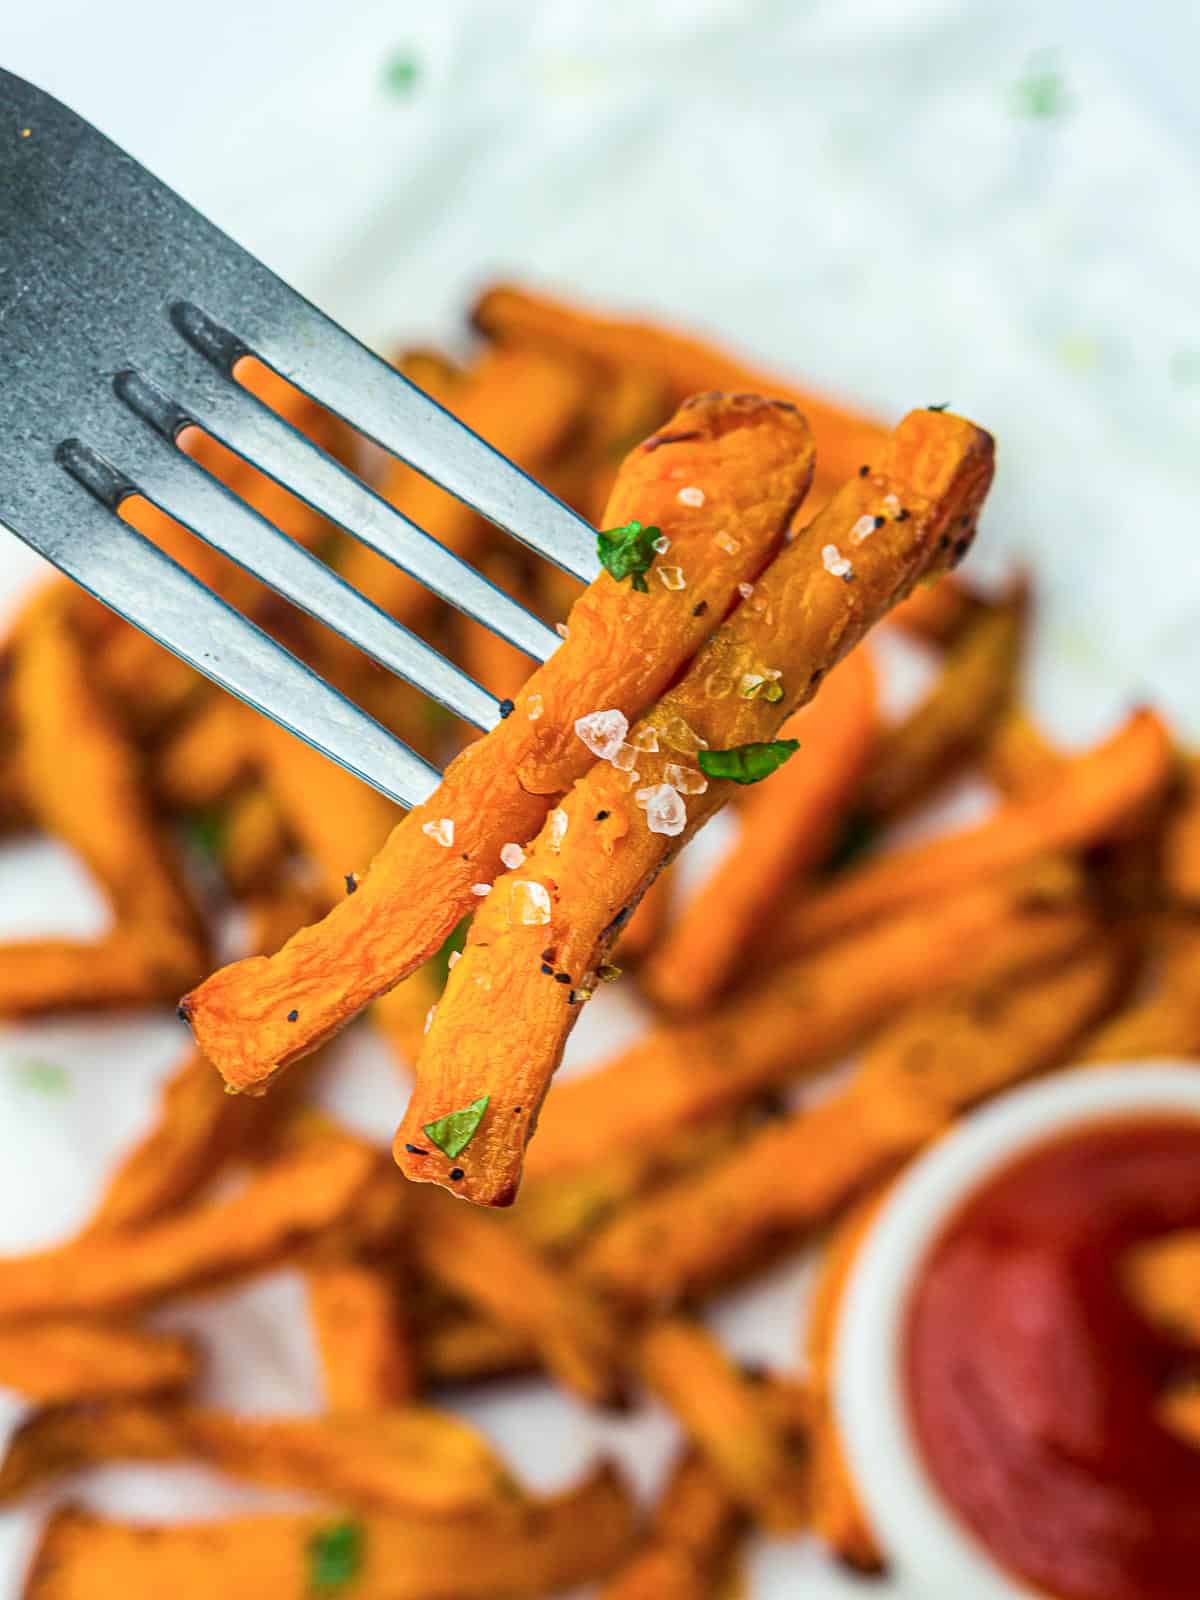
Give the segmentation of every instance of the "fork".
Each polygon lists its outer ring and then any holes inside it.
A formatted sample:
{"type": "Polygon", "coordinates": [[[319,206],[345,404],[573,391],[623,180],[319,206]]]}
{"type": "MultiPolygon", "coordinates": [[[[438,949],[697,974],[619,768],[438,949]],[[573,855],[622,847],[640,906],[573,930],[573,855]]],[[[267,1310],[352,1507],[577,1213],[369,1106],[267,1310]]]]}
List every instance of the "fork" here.
{"type": "Polygon", "coordinates": [[[512,710],[231,493],[177,446],[184,428],[197,426],[445,600],[540,662],[560,644],[558,635],[445,548],[256,398],[233,375],[240,358],[252,355],[343,420],[559,567],[587,582],[599,571],[594,529],[288,285],[77,114],[31,84],[0,69],[0,523],[106,605],[223,688],[264,713],[406,808],[427,799],[441,775],[392,734],[118,516],[122,501],[139,494],[270,588],[472,725],[486,731],[512,710]]]}

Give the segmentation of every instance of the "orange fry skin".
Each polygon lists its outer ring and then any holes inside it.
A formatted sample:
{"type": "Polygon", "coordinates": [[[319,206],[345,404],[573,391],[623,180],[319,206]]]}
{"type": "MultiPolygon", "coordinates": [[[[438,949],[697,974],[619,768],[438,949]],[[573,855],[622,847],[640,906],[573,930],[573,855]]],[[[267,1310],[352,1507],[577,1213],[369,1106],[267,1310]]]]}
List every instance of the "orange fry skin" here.
{"type": "Polygon", "coordinates": [[[883,426],[777,374],[769,374],[705,341],[652,323],[607,317],[513,286],[496,285],[482,295],[472,315],[478,329],[501,343],[524,344],[577,353],[621,369],[646,369],[662,375],[676,400],[705,389],[747,390],[778,395],[799,406],[809,419],[816,440],[821,478],[836,485],[877,456],[887,434],[883,426]]]}
{"type": "Polygon", "coordinates": [[[805,422],[795,411],[766,401],[709,395],[684,407],[675,420],[678,441],[648,440],[625,460],[605,520],[616,527],[633,518],[662,527],[677,561],[691,562],[695,581],[682,593],[668,590],[651,575],[646,595],[602,572],[572,609],[568,640],[529,680],[512,714],[453,761],[433,798],[404,817],[356,890],[322,922],[297,934],[275,957],[240,962],[217,973],[185,999],[183,1008],[203,1049],[234,1090],[261,1091],[275,1072],[313,1049],[434,953],[460,918],[478,903],[471,886],[494,878],[505,842],[523,843],[537,831],[555,797],[585,771],[592,758],[572,730],[576,719],[601,707],[619,707],[631,716],[657,697],[726,614],[740,583],[754,580],[783,537],[812,475],[812,445],[805,422]],[[727,559],[705,561],[716,536],[736,527],[739,550],[727,559]],[[701,485],[709,499],[699,512],[678,502],[678,489],[701,485]],[[447,817],[454,822],[453,845],[445,847],[423,831],[447,817]]]}
{"type": "Polygon", "coordinates": [[[887,853],[798,904],[777,928],[779,949],[793,954],[864,922],[925,898],[939,896],[986,874],[1010,869],[1046,851],[1079,849],[1109,835],[1163,789],[1172,775],[1172,750],[1168,730],[1154,710],[1139,709],[1106,741],[1065,763],[1056,778],[1000,807],[992,817],[966,830],[887,853]]]}
{"type": "Polygon", "coordinates": [[[650,831],[634,790],[664,783],[674,762],[698,777],[696,745],[722,749],[773,738],[788,712],[811,698],[825,675],[923,573],[967,547],[992,471],[991,437],[961,418],[925,411],[910,414],[896,431],[875,473],[854,477],[778,557],[743,603],[631,737],[654,736],[634,752],[640,777],[600,761],[578,782],[530,848],[525,863],[498,878],[475,917],[462,958],[451,975],[417,1064],[414,1092],[392,1148],[408,1177],[439,1183],[478,1205],[511,1205],[518,1188],[525,1146],[594,970],[631,907],[676,848],[729,798],[732,780],[714,780],[687,797],[687,832],[676,837],[650,831]],[[427,1126],[487,1095],[488,1103],[470,1146],[450,1159],[431,1147],[427,1126]],[[744,675],[765,669],[781,671],[782,698],[776,703],[735,693],[744,675]],[[829,546],[855,552],[852,582],[826,568],[829,546]]]}
{"type": "Polygon", "coordinates": [[[742,811],[739,841],[693,898],[648,967],[643,980],[651,996],[668,1010],[701,1009],[723,988],[756,931],[764,927],[774,904],[798,877],[819,865],[826,855],[844,815],[846,803],[871,754],[877,730],[877,697],[874,671],[867,651],[855,650],[831,675],[818,696],[780,731],[801,741],[798,755],[750,792],[742,811]]]}

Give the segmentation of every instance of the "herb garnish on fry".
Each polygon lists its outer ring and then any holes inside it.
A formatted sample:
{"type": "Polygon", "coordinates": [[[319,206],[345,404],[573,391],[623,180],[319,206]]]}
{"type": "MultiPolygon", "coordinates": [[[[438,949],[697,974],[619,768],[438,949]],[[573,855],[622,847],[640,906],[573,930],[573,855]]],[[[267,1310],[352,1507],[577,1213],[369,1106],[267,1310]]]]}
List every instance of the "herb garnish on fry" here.
{"type": "Polygon", "coordinates": [[[772,741],[753,742],[723,750],[700,750],[697,755],[698,767],[709,777],[729,779],[740,785],[754,784],[769,776],[786,762],[800,747],[797,739],[779,739],[772,741]]]}

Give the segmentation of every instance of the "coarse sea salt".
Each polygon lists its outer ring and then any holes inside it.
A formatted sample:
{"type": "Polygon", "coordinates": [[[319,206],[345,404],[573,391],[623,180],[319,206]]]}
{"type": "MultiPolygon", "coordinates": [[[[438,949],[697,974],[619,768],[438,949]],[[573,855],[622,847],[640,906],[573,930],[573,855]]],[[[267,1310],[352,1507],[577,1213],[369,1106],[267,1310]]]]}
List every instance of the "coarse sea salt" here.
{"type": "Polygon", "coordinates": [[[699,750],[708,748],[708,742],[694,731],[681,716],[676,715],[670,718],[661,730],[662,738],[671,749],[685,755],[696,754],[699,750]]]}
{"type": "Polygon", "coordinates": [[[652,549],[659,554],[665,553],[670,547],[671,541],[666,535],[661,535],[652,541],[652,549]]]}
{"type": "Polygon", "coordinates": [[[682,568],[678,566],[660,566],[655,568],[664,587],[670,591],[678,591],[686,588],[686,580],[682,568]]]}
{"type": "Polygon", "coordinates": [[[547,818],[548,840],[551,850],[556,854],[560,850],[562,842],[567,832],[569,820],[568,815],[562,808],[554,808],[548,814],[547,818]]]}
{"type": "Polygon", "coordinates": [[[748,600],[754,593],[754,584],[747,582],[738,583],[738,591],[740,595],[744,600],[748,600]]]}
{"type": "Polygon", "coordinates": [[[708,778],[699,770],[681,766],[675,763],[666,763],[664,769],[664,778],[666,783],[683,795],[704,793],[708,787],[708,778]]]}
{"type": "Polygon", "coordinates": [[[695,486],[687,486],[678,491],[677,498],[680,503],[693,508],[699,508],[705,504],[705,495],[703,490],[695,486]]]}
{"type": "Polygon", "coordinates": [[[675,836],[681,833],[686,825],[686,809],[682,797],[670,784],[663,783],[638,790],[635,795],[636,802],[646,813],[648,827],[651,832],[668,836],[675,836]]]}
{"type": "Polygon", "coordinates": [[[443,847],[449,848],[453,845],[455,830],[453,819],[448,818],[440,818],[422,824],[422,832],[443,847]]]}
{"type": "Polygon", "coordinates": [[[433,1023],[437,1009],[436,1001],[428,1010],[424,1022],[423,1029],[423,1033],[428,1034],[433,1023]]]}
{"type": "Polygon", "coordinates": [[[471,885],[471,892],[474,896],[482,898],[490,894],[492,887],[491,883],[484,883],[480,882],[471,885]]]}
{"type": "Polygon", "coordinates": [[[716,536],[714,543],[725,553],[731,555],[736,553],[740,548],[740,541],[723,532],[716,536]]]}
{"type": "Polygon", "coordinates": [[[540,693],[531,693],[526,700],[526,712],[529,720],[538,720],[544,713],[544,699],[540,693]]]}
{"type": "Polygon", "coordinates": [[[500,858],[505,867],[511,870],[518,868],[523,864],[526,858],[525,851],[516,842],[509,842],[502,846],[500,853],[500,858]]]}
{"type": "Polygon", "coordinates": [[[876,522],[874,516],[864,515],[859,518],[850,529],[850,539],[852,544],[860,545],[876,531],[876,522]]]}
{"type": "Polygon", "coordinates": [[[831,575],[843,579],[851,577],[853,573],[852,563],[841,555],[836,545],[831,543],[824,546],[821,553],[822,562],[825,568],[831,575]]]}
{"type": "Polygon", "coordinates": [[[531,926],[549,923],[551,919],[551,904],[548,892],[542,884],[531,880],[515,880],[511,885],[510,904],[517,921],[521,924],[531,926]]]}
{"type": "Polygon", "coordinates": [[[574,727],[576,734],[595,757],[601,760],[611,760],[625,741],[629,726],[627,718],[623,712],[614,708],[590,713],[576,720],[574,727]]]}
{"type": "Polygon", "coordinates": [[[447,966],[448,971],[452,971],[462,957],[462,951],[456,950],[451,952],[448,958],[447,966]]]}
{"type": "Polygon", "coordinates": [[[632,771],[638,755],[638,750],[633,743],[623,742],[611,757],[611,763],[617,770],[625,772],[632,771]]]}
{"type": "Polygon", "coordinates": [[[643,726],[630,735],[630,743],[636,750],[653,753],[659,750],[659,742],[657,732],[653,726],[643,726]]]}

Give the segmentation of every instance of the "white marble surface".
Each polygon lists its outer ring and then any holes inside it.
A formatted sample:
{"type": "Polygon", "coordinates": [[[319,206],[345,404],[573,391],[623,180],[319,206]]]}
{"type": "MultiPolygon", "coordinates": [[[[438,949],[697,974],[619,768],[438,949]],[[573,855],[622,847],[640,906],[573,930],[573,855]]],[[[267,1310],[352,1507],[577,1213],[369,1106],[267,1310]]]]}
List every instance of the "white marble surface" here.
{"type": "MultiPolygon", "coordinates": [[[[1200,569],[1192,550],[1200,481],[1200,229],[1193,63],[1200,16],[1191,4],[1014,4],[1004,0],[684,0],[416,5],[410,0],[214,0],[190,14],[143,0],[45,0],[5,9],[0,60],[76,105],[368,340],[456,335],[460,309],[479,284],[502,273],[685,320],[892,417],[913,404],[949,401],[997,432],[1001,467],[974,561],[986,573],[1023,560],[1038,580],[1035,705],[1062,738],[1090,739],[1136,697],[1151,696],[1200,736],[1200,569]],[[397,58],[413,63],[411,88],[389,89],[384,69],[397,58]]],[[[0,1034],[0,1248],[12,1251],[60,1237],[83,1218],[111,1161],[150,1116],[155,1087],[178,1045],[172,1019],[9,1028],[0,1034]]],[[[172,1311],[171,1320],[213,1329],[212,1396],[263,1410],[311,1406],[316,1383],[295,1284],[281,1277],[212,1304],[172,1311]]],[[[534,1482],[555,1484],[599,1447],[615,1449],[647,1485],[660,1467],[668,1434],[660,1416],[610,1423],[520,1385],[468,1408],[512,1450],[534,1482]]],[[[101,909],[78,869],[53,846],[0,851],[0,933],[96,927],[101,909]]],[[[108,1508],[174,1517],[233,1503],[226,1490],[200,1472],[111,1470],[92,1482],[88,1497],[108,1508]]],[[[793,1359],[803,1274],[792,1270],[715,1313],[736,1351],[793,1359]]],[[[331,1096],[359,1125],[390,1132],[401,1091],[379,1054],[350,1041],[331,1096]]],[[[856,1591],[801,1542],[758,1546],[752,1561],[755,1600],[856,1591]]],[[[19,1511],[0,1527],[0,1594],[14,1596],[36,1516],[19,1511]]],[[[36,569],[22,548],[0,535],[0,616],[8,612],[36,569]]],[[[613,1005],[588,1017],[572,1055],[593,1058],[631,1024],[613,1005]]]]}

